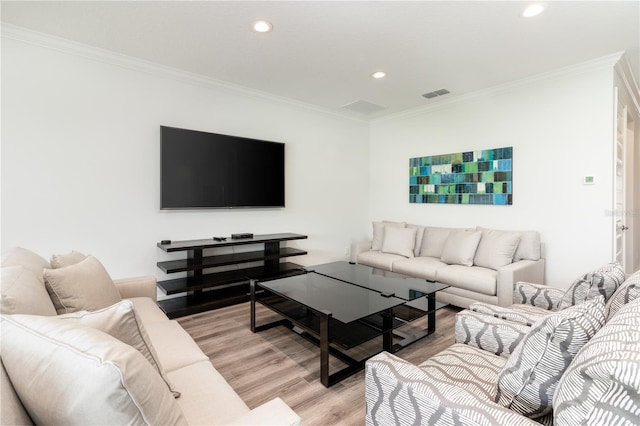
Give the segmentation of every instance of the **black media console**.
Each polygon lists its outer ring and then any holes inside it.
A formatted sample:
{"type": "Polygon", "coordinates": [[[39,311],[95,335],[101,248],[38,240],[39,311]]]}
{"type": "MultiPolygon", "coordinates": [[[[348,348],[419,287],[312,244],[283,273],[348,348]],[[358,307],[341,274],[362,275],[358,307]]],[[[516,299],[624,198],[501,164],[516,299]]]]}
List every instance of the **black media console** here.
{"type": "Polygon", "coordinates": [[[283,233],[279,234],[256,235],[251,238],[235,239],[216,241],[209,239],[182,241],[173,241],[168,244],[157,243],[158,247],[166,252],[187,251],[187,259],[157,262],[157,266],[166,273],[187,272],[187,277],[161,281],[157,285],[165,294],[170,295],[186,292],[188,295],[159,301],[159,305],[170,319],[244,302],[249,300],[249,283],[251,279],[262,280],[291,276],[304,273],[302,266],[288,262],[279,262],[283,258],[308,254],[305,251],[289,247],[281,247],[281,242],[308,238],[307,236],[293,233],[283,233]],[[263,250],[226,254],[203,255],[203,250],[251,244],[263,244],[263,250]],[[230,271],[204,273],[204,269],[216,267],[235,264],[238,268],[230,271]],[[264,265],[249,267],[242,264],[261,261],[264,265]]]}

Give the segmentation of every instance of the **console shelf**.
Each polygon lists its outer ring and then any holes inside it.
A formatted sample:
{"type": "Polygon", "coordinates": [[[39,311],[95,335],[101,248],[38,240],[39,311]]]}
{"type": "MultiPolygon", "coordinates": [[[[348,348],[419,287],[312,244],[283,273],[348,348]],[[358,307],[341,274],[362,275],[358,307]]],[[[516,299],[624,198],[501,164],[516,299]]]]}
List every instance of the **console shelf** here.
{"type": "Polygon", "coordinates": [[[289,262],[281,262],[281,259],[295,256],[306,255],[306,251],[289,247],[280,247],[280,242],[301,239],[307,239],[306,235],[287,233],[258,235],[251,238],[219,240],[209,239],[178,241],[167,244],[158,243],[158,247],[166,252],[187,251],[187,258],[175,260],[158,262],[156,266],[166,273],[186,272],[188,277],[159,281],[158,286],[165,294],[170,295],[186,292],[188,295],[159,301],[159,305],[170,319],[243,302],[248,301],[249,279],[262,280],[290,276],[304,273],[302,266],[289,262]],[[264,250],[238,253],[202,256],[205,249],[238,246],[251,244],[264,244],[264,250]],[[235,264],[238,269],[220,272],[203,272],[204,269],[235,264]],[[243,266],[246,264],[261,261],[261,266],[243,266]]]}

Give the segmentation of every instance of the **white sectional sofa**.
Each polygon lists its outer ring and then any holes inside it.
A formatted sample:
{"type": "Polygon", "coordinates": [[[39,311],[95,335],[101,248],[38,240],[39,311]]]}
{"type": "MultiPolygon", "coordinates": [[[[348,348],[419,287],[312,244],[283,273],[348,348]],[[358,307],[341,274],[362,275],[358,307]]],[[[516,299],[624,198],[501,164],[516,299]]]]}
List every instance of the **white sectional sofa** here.
{"type": "Polygon", "coordinates": [[[195,342],[176,321],[169,320],[156,304],[156,277],[143,277],[113,281],[96,258],[75,253],[53,257],[51,263],[31,251],[17,248],[3,255],[0,307],[2,312],[1,380],[1,425],[33,424],[193,424],[298,425],[301,419],[280,399],[276,398],[251,411],[214,367],[195,342]]]}
{"type": "Polygon", "coordinates": [[[544,260],[542,256],[542,246],[539,233],[535,231],[509,231],[480,228],[448,228],[417,225],[400,222],[383,221],[373,223],[373,240],[352,243],[350,261],[357,263],[449,285],[450,287],[437,293],[437,301],[465,308],[475,302],[483,302],[506,307],[512,303],[515,282],[522,281],[544,284],[544,260]]]}

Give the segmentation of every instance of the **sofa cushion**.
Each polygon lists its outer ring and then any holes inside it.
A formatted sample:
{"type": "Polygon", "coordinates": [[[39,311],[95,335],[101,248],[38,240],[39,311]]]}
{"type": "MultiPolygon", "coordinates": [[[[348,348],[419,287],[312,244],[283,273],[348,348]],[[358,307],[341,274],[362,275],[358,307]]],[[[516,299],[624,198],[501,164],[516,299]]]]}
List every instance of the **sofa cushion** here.
{"type": "Polygon", "coordinates": [[[638,424],[640,413],[640,400],[638,394],[640,387],[640,299],[636,299],[621,308],[593,338],[582,349],[561,379],[554,396],[554,414],[557,424],[596,424],[629,425],[638,424]]]}
{"type": "Polygon", "coordinates": [[[550,315],[535,323],[530,331],[516,348],[503,367],[498,380],[498,391],[496,402],[514,411],[532,418],[540,417],[552,412],[554,392],[561,377],[576,355],[604,324],[604,297],[598,297],[550,315]]]}
{"type": "Polygon", "coordinates": [[[637,271],[624,281],[611,297],[608,301],[605,308],[605,312],[607,319],[611,318],[622,306],[636,299],[640,298],[640,271],[637,271]]]}
{"type": "Polygon", "coordinates": [[[482,235],[482,231],[458,231],[450,233],[445,243],[441,258],[442,261],[448,264],[454,264],[468,266],[472,266],[474,257],[482,235]]]}
{"type": "Polygon", "coordinates": [[[15,247],[3,253],[1,265],[2,267],[13,266],[22,266],[32,271],[38,278],[44,282],[42,275],[45,268],[50,268],[49,262],[37,254],[29,250],[19,247],[15,247]]]}
{"type": "Polygon", "coordinates": [[[416,233],[414,251],[414,256],[419,256],[421,248],[425,230],[425,227],[421,225],[409,224],[406,225],[407,228],[416,229],[416,233]]]}
{"type": "Polygon", "coordinates": [[[118,302],[121,298],[111,278],[101,263],[94,256],[89,256],[84,260],[74,265],[58,269],[45,269],[44,274],[47,289],[58,314],[69,313],[84,310],[92,311],[106,307],[118,302]]]}
{"type": "Polygon", "coordinates": [[[413,258],[396,260],[393,264],[393,271],[399,273],[432,281],[436,281],[437,272],[439,269],[449,266],[445,263],[441,262],[439,258],[425,257],[415,257],[413,258]]]}
{"type": "Polygon", "coordinates": [[[57,269],[68,266],[76,264],[82,261],[87,258],[87,255],[73,250],[72,252],[65,254],[55,254],[51,256],[50,263],[52,269],[57,269]]]}
{"type": "Polygon", "coordinates": [[[451,232],[458,231],[458,229],[451,228],[429,227],[425,227],[423,239],[419,256],[422,257],[431,257],[440,258],[444,249],[445,244],[451,232]]]}
{"type": "Polygon", "coordinates": [[[407,259],[404,257],[396,254],[384,253],[377,251],[368,251],[359,254],[357,261],[358,263],[370,266],[376,268],[392,271],[394,262],[400,260],[407,259]]]}
{"type": "Polygon", "coordinates": [[[176,401],[159,375],[139,351],[98,330],[53,317],[18,315],[6,316],[2,316],[2,359],[9,377],[16,391],[35,424],[185,424],[186,422],[176,401]]]}
{"type": "Polygon", "coordinates": [[[175,397],[179,397],[180,393],[172,387],[165,375],[162,367],[159,363],[159,359],[143,324],[140,318],[134,310],[134,304],[128,300],[124,300],[108,307],[94,312],[82,311],[60,315],[58,318],[75,322],[82,325],[97,329],[114,337],[122,342],[127,344],[140,352],[161,376],[175,397]]]}
{"type": "Polygon", "coordinates": [[[416,229],[414,228],[386,227],[384,232],[383,243],[381,251],[384,253],[396,254],[407,258],[414,257],[414,253],[416,229]]]}
{"type": "Polygon", "coordinates": [[[437,270],[436,281],[444,283],[463,289],[470,290],[475,292],[493,296],[497,291],[497,272],[492,269],[474,266],[471,267],[458,265],[448,265],[437,270]]]}
{"type": "Polygon", "coordinates": [[[515,232],[509,232],[490,230],[483,230],[481,239],[478,246],[473,262],[473,264],[479,266],[497,270],[501,267],[511,264],[517,247],[520,240],[520,235],[515,232]]]}
{"type": "Polygon", "coordinates": [[[32,269],[29,269],[23,266],[10,266],[6,267],[2,267],[0,287],[0,312],[3,314],[28,314],[53,316],[57,314],[54,306],[50,299],[44,284],[34,273],[32,269]]]}
{"type": "Polygon", "coordinates": [[[26,410],[15,391],[7,374],[4,365],[0,358],[0,425],[33,425],[33,422],[26,411],[26,410]]]}
{"type": "Polygon", "coordinates": [[[595,297],[602,296],[605,298],[605,302],[612,296],[615,291],[625,280],[625,274],[620,264],[612,262],[578,277],[568,289],[559,304],[558,309],[563,309],[567,307],[572,306],[595,297]]]}
{"type": "Polygon", "coordinates": [[[445,382],[461,388],[483,399],[493,401],[496,394],[496,385],[499,372],[505,363],[506,359],[473,346],[460,343],[456,343],[418,365],[425,374],[433,378],[435,382],[445,382]]]}
{"type": "Polygon", "coordinates": [[[372,222],[373,228],[373,234],[372,245],[371,250],[377,251],[381,251],[384,238],[385,226],[393,227],[397,227],[404,228],[407,224],[404,222],[394,222],[388,221],[376,222],[372,222]]]}

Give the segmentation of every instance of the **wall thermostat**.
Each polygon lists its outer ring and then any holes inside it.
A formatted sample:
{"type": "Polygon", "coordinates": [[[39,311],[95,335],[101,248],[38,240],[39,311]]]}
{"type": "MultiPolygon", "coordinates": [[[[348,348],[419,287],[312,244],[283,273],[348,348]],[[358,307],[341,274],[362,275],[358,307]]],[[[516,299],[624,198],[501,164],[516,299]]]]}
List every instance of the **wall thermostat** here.
{"type": "Polygon", "coordinates": [[[586,185],[591,185],[595,184],[595,176],[591,175],[585,175],[583,178],[583,184],[586,185]]]}

